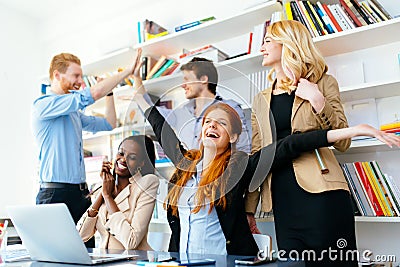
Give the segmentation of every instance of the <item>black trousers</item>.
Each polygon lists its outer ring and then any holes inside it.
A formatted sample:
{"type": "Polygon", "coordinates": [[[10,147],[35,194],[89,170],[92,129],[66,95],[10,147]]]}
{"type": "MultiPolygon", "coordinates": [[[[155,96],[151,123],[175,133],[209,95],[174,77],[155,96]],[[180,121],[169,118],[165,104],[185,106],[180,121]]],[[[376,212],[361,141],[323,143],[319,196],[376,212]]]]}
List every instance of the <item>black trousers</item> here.
{"type": "MultiPolygon", "coordinates": [[[[73,219],[76,225],[82,216],[91,205],[91,199],[86,197],[89,192],[87,189],[83,190],[71,188],[40,188],[36,198],[36,204],[66,203],[66,204],[73,219]]],[[[93,237],[85,243],[86,247],[95,248],[95,241],[93,237]]]]}
{"type": "Polygon", "coordinates": [[[350,192],[343,190],[336,190],[319,193],[311,193],[307,192],[299,186],[296,180],[293,168],[291,166],[273,172],[272,185],[272,196],[274,208],[274,217],[278,249],[285,253],[284,257],[291,257],[304,259],[307,267],[322,266],[339,266],[343,267],[348,266],[354,267],[358,266],[356,257],[357,249],[356,245],[354,216],[351,204],[350,192]]]}

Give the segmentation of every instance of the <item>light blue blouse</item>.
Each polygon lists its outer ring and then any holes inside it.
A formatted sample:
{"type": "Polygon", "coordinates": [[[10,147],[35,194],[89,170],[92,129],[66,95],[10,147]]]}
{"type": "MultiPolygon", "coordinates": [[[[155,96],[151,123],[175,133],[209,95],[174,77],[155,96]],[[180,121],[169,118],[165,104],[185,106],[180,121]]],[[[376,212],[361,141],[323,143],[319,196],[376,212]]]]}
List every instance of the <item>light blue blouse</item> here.
{"type": "Polygon", "coordinates": [[[192,213],[192,211],[195,207],[195,196],[201,176],[200,177],[202,162],[197,165],[197,174],[190,179],[183,190],[178,203],[178,208],[180,220],[181,233],[180,234],[180,253],[216,254],[223,255],[227,255],[226,246],[226,240],[222,230],[216,210],[214,207],[209,215],[209,211],[210,205],[208,204],[197,213],[192,213]]]}

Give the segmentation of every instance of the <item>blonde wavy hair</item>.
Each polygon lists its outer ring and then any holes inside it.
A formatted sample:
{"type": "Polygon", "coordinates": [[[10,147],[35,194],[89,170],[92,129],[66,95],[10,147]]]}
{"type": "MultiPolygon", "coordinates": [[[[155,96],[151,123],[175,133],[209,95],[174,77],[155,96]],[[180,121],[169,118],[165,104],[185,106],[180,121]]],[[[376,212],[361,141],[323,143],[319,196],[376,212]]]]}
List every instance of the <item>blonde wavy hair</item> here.
{"type": "MultiPolygon", "coordinates": [[[[282,81],[281,89],[291,92],[290,87],[301,78],[307,79],[309,81],[315,83],[327,72],[328,67],[323,57],[314,44],[311,36],[306,27],[298,21],[290,20],[286,20],[284,21],[279,21],[274,23],[267,28],[267,36],[271,38],[282,45],[282,54],[281,61],[283,69],[295,76],[295,81],[288,77],[282,81]]],[[[274,68],[272,68],[268,75],[268,80],[273,81],[274,68]]]]}

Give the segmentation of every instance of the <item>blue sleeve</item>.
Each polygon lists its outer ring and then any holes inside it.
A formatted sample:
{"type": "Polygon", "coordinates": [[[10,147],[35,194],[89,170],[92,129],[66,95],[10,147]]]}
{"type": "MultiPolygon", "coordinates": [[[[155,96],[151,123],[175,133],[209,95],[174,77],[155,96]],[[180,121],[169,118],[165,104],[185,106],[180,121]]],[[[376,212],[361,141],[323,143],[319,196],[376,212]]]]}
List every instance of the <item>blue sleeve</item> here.
{"type": "Polygon", "coordinates": [[[95,132],[102,131],[110,131],[113,129],[112,127],[105,118],[98,117],[94,116],[87,116],[80,112],[79,112],[83,130],[95,133],[95,132]]]}
{"type": "Polygon", "coordinates": [[[67,115],[71,113],[82,109],[89,105],[93,104],[94,100],[90,92],[90,88],[85,88],[85,89],[77,91],[74,90],[70,91],[72,93],[61,95],[46,95],[39,98],[34,102],[33,107],[33,113],[40,119],[44,120],[49,119],[53,119],[57,117],[67,115]]]}

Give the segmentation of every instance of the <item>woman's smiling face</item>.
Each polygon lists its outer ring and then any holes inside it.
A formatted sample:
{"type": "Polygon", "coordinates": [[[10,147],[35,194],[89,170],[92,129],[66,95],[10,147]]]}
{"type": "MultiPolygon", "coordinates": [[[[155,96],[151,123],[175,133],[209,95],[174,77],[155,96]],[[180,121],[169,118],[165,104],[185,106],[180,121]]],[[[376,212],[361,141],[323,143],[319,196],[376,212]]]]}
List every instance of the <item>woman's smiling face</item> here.
{"type": "Polygon", "coordinates": [[[140,146],[135,142],[131,140],[126,140],[121,144],[117,153],[115,169],[116,174],[117,174],[121,177],[130,177],[136,173],[138,167],[142,167],[143,165],[142,155],[143,151],[140,151],[140,146]]]}
{"type": "Polygon", "coordinates": [[[205,148],[210,147],[215,147],[217,150],[217,154],[224,151],[227,147],[229,143],[233,143],[237,141],[238,135],[236,134],[232,134],[232,129],[230,119],[226,111],[217,108],[208,113],[203,122],[202,131],[202,138],[203,144],[205,148]]]}

